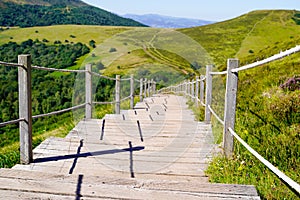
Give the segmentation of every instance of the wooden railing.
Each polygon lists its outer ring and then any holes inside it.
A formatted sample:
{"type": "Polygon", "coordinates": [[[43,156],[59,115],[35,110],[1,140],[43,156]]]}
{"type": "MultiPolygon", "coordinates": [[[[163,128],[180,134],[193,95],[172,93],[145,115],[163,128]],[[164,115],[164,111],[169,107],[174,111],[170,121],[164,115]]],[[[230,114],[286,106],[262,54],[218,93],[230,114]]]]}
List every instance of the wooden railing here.
{"type": "Polygon", "coordinates": [[[133,75],[129,78],[120,79],[120,75],[116,75],[116,78],[108,77],[92,71],[92,65],[88,63],[85,67],[85,70],[72,70],[42,67],[38,66],[32,66],[31,61],[31,55],[18,55],[18,63],[14,63],[0,62],[0,66],[18,67],[18,76],[19,98],[19,119],[4,122],[0,122],[0,127],[19,123],[20,141],[20,162],[23,164],[28,164],[33,161],[32,144],[32,120],[39,118],[58,114],[82,108],[85,108],[85,119],[92,119],[93,105],[106,104],[115,104],[115,113],[120,114],[120,103],[130,99],[130,108],[134,108],[134,100],[135,92],[134,83],[136,82],[140,83],[140,94],[139,92],[140,101],[143,101],[143,98],[155,94],[156,88],[156,84],[153,80],[149,80],[141,78],[140,80],[134,79],[133,75]],[[55,71],[77,73],[85,73],[85,103],[61,110],[39,115],[32,116],[32,105],[31,98],[32,100],[31,87],[31,73],[32,69],[51,71],[55,71]],[[93,99],[92,84],[93,76],[107,79],[115,81],[115,101],[109,102],[94,102],[93,99]],[[122,99],[121,98],[121,81],[130,81],[130,95],[122,99]]]}
{"type": "Polygon", "coordinates": [[[295,53],[300,52],[300,46],[296,46],[296,47],[280,53],[268,58],[245,66],[239,67],[239,59],[228,59],[227,64],[227,70],[222,72],[212,72],[212,65],[208,65],[206,68],[206,76],[197,77],[194,81],[187,80],[177,85],[170,86],[157,91],[160,93],[172,93],[185,95],[195,100],[197,104],[199,103],[203,106],[205,106],[205,122],[210,124],[212,114],[223,126],[223,149],[225,156],[229,158],[232,156],[234,149],[234,138],[242,144],[246,149],[266,166],[288,186],[293,191],[298,195],[300,195],[300,185],[284,174],[268,161],[261,156],[242,139],[238,135],[235,131],[236,100],[238,88],[238,71],[247,70],[252,68],[261,66],[264,64],[277,60],[295,53]],[[226,89],[225,98],[224,119],[221,119],[211,107],[212,101],[212,89],[213,79],[212,77],[218,75],[226,75],[226,89]],[[204,80],[206,82],[205,95],[203,98],[204,90],[204,80]],[[205,104],[203,100],[205,98],[205,104]]]}

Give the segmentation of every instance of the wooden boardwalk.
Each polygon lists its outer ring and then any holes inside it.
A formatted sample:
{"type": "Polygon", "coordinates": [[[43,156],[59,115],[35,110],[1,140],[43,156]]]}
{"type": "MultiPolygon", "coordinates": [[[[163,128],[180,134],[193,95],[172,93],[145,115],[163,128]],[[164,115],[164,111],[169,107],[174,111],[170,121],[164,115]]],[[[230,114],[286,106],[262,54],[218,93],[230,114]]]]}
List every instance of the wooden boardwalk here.
{"type": "Polygon", "coordinates": [[[34,163],[27,165],[17,165],[12,169],[0,169],[0,186],[1,198],[6,199],[260,199],[254,186],[221,184],[210,184],[204,172],[207,167],[208,162],[216,151],[210,125],[195,121],[193,113],[187,108],[185,97],[170,95],[159,95],[147,99],[142,103],[138,103],[133,110],[123,110],[120,115],[107,115],[102,119],[83,120],[70,132],[66,138],[49,138],[34,149],[34,163]]]}

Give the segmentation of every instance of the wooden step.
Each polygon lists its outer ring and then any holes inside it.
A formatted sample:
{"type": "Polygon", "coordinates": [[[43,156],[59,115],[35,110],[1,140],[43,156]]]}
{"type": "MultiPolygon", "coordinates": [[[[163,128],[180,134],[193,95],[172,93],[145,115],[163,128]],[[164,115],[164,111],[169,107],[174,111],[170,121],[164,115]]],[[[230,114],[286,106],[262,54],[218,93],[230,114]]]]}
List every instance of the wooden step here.
{"type": "Polygon", "coordinates": [[[0,184],[1,198],[8,199],[35,198],[48,199],[46,198],[57,199],[98,199],[102,198],[111,199],[260,199],[257,194],[256,190],[253,186],[239,185],[213,184],[208,183],[204,184],[195,182],[181,181],[166,181],[147,179],[135,179],[99,176],[73,175],[67,175],[44,173],[29,171],[5,169],[0,169],[0,184]]]}

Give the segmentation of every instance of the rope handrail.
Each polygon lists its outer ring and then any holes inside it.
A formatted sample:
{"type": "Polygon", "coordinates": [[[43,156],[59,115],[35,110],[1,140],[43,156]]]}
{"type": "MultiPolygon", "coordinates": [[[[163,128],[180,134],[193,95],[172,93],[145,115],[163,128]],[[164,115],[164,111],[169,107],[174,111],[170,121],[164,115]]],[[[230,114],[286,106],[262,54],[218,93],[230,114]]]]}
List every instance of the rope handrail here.
{"type": "Polygon", "coordinates": [[[221,72],[211,72],[208,74],[213,75],[226,75],[227,73],[227,71],[223,71],[221,72]]]}
{"type": "Polygon", "coordinates": [[[206,80],[206,76],[203,77],[203,78],[198,81],[202,81],[206,80]]]}
{"type": "Polygon", "coordinates": [[[206,106],[206,104],[201,101],[200,102],[202,106],[206,106]]]}
{"type": "Polygon", "coordinates": [[[103,75],[100,74],[95,72],[92,72],[93,75],[103,78],[114,81],[116,81],[116,78],[113,78],[103,75]]]}
{"type": "Polygon", "coordinates": [[[85,70],[72,70],[64,69],[50,68],[38,66],[32,66],[33,69],[37,69],[47,71],[52,71],[67,72],[71,72],[80,73],[84,73],[87,71],[85,70]]]}
{"type": "Polygon", "coordinates": [[[26,119],[16,119],[18,120],[13,120],[5,122],[0,123],[0,127],[3,127],[9,125],[18,123],[25,120],[26,119]]]}
{"type": "Polygon", "coordinates": [[[130,78],[124,78],[119,80],[123,81],[128,81],[132,79],[130,78]]]}
{"type": "Polygon", "coordinates": [[[206,106],[206,104],[201,101],[201,98],[200,100],[197,96],[196,99],[202,106],[206,106]]]}
{"type": "Polygon", "coordinates": [[[93,102],[93,104],[102,105],[114,104],[117,102],[113,101],[111,102],[93,102]]]}
{"type": "Polygon", "coordinates": [[[238,135],[232,128],[228,128],[229,132],[253,155],[266,166],[275,174],[282,180],[290,186],[294,190],[299,194],[300,194],[300,185],[293,180],[287,176],[272,164],[264,158],[257,152],[251,147],[241,138],[238,135]]]}
{"type": "Polygon", "coordinates": [[[225,123],[216,113],[211,107],[209,104],[208,107],[210,111],[216,118],[224,127],[225,123]]]}
{"type": "Polygon", "coordinates": [[[126,101],[127,100],[131,98],[131,96],[127,96],[129,97],[126,97],[120,100],[120,102],[126,101]]]}
{"type": "Polygon", "coordinates": [[[0,65],[2,65],[10,67],[10,66],[17,67],[24,67],[24,66],[16,63],[12,63],[0,61],[0,65]]]}
{"type": "Polygon", "coordinates": [[[290,55],[291,54],[296,53],[300,51],[300,45],[297,45],[297,46],[293,48],[280,53],[272,56],[263,60],[252,63],[253,64],[246,65],[242,67],[231,70],[231,72],[235,73],[240,71],[249,69],[260,66],[267,63],[283,58],[290,55]]]}
{"type": "Polygon", "coordinates": [[[69,108],[57,111],[51,112],[50,113],[37,115],[32,117],[33,119],[37,119],[38,118],[50,116],[66,112],[77,109],[84,107],[86,104],[86,103],[79,105],[69,108]]]}

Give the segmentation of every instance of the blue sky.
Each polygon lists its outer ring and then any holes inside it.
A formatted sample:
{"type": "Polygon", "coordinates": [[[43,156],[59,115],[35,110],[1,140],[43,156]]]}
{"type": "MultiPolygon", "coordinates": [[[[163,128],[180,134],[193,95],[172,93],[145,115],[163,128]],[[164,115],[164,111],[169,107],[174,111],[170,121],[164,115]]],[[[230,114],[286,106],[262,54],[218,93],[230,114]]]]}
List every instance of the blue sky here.
{"type": "Polygon", "coordinates": [[[246,13],[253,10],[270,9],[293,9],[300,10],[300,0],[204,0],[142,0],[129,0],[125,1],[121,0],[82,0],[87,3],[104,9],[120,15],[129,13],[132,14],[158,14],[171,16],[178,17],[183,17],[200,19],[216,21],[220,21],[233,18],[246,13]]]}

